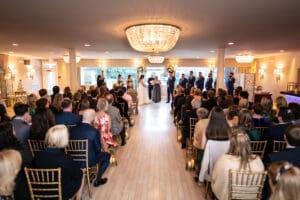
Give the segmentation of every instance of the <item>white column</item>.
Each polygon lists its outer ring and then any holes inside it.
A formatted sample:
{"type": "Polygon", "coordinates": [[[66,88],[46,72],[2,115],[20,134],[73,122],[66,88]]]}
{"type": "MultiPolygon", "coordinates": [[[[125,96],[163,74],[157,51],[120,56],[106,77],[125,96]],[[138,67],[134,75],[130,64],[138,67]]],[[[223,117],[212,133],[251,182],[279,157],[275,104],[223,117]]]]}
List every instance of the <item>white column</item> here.
{"type": "Polygon", "coordinates": [[[69,61],[70,77],[70,86],[72,91],[74,92],[78,90],[79,88],[79,83],[78,72],[76,64],[76,52],[74,48],[70,48],[69,51],[69,61]]]}
{"type": "Polygon", "coordinates": [[[219,88],[225,88],[224,81],[224,64],[225,52],[225,48],[219,48],[218,51],[218,55],[216,64],[217,70],[217,83],[216,87],[219,88]]]}

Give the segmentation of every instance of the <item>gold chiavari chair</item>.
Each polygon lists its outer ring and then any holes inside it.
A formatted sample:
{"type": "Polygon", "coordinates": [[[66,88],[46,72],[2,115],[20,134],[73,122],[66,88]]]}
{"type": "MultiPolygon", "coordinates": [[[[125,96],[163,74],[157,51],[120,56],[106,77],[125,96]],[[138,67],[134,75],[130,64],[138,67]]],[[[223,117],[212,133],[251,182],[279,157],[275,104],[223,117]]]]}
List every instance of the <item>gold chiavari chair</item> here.
{"type": "Polygon", "coordinates": [[[84,175],[86,179],[88,187],[89,197],[92,198],[91,183],[97,177],[98,173],[98,164],[94,165],[96,166],[89,167],[88,156],[88,140],[69,140],[69,144],[68,145],[65,149],[66,154],[67,154],[71,156],[75,162],[85,163],[86,168],[83,168],[84,175]]]}
{"type": "Polygon", "coordinates": [[[287,142],[283,141],[274,140],[273,143],[273,152],[278,152],[283,150],[286,149],[286,143],[287,142]]]}
{"type": "Polygon", "coordinates": [[[261,136],[265,135],[265,134],[269,128],[270,127],[255,127],[256,130],[257,128],[260,132],[261,136]]]}
{"type": "Polygon", "coordinates": [[[261,198],[262,191],[266,177],[267,173],[266,171],[262,172],[256,172],[242,171],[238,172],[238,171],[229,170],[229,183],[228,198],[229,200],[234,199],[239,199],[256,200],[260,200],[261,198]]]}
{"type": "Polygon", "coordinates": [[[187,143],[187,151],[193,151],[193,136],[195,128],[196,123],[198,122],[198,118],[190,118],[189,121],[189,141],[187,143]]]}
{"type": "Polygon", "coordinates": [[[261,155],[260,156],[262,159],[266,148],[267,142],[268,141],[250,141],[251,150],[253,154],[261,155]]]}
{"type": "Polygon", "coordinates": [[[50,169],[37,169],[29,168],[25,167],[25,171],[26,177],[28,183],[30,194],[32,200],[39,200],[43,199],[47,200],[52,199],[62,200],[61,178],[61,170],[60,168],[50,169]]]}
{"type": "Polygon", "coordinates": [[[29,148],[32,155],[32,157],[33,157],[41,151],[43,151],[45,148],[45,144],[44,140],[32,140],[28,139],[27,141],[28,141],[29,148]]]}

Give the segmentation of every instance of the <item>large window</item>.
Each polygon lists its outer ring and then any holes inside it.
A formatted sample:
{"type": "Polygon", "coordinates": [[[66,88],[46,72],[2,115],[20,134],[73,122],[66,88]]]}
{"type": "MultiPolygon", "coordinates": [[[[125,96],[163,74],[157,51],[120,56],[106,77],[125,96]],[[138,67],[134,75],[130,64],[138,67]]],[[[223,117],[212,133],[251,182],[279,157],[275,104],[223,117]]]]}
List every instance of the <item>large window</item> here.
{"type": "Polygon", "coordinates": [[[101,69],[98,67],[81,67],[80,71],[81,79],[81,85],[97,85],[97,76],[101,74],[101,69]]]}
{"type": "Polygon", "coordinates": [[[164,66],[160,66],[162,67],[147,67],[147,70],[146,77],[145,81],[147,81],[148,78],[152,75],[153,77],[158,76],[158,79],[161,81],[162,85],[166,85],[167,79],[168,79],[168,75],[166,71],[165,70],[164,66]]]}
{"type": "Polygon", "coordinates": [[[132,75],[131,76],[134,82],[134,88],[138,87],[137,86],[137,72],[136,68],[132,67],[107,67],[106,70],[105,81],[107,84],[108,88],[112,88],[114,83],[116,83],[118,75],[121,74],[122,76],[123,82],[125,83],[127,79],[128,75],[132,75]]]}

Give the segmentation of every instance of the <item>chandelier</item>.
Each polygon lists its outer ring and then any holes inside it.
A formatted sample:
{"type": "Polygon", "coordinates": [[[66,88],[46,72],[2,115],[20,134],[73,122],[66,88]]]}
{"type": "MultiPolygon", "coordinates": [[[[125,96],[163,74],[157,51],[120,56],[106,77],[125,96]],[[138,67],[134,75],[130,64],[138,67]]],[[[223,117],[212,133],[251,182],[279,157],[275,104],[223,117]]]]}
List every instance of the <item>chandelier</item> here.
{"type": "Polygon", "coordinates": [[[153,64],[159,64],[163,63],[165,58],[163,56],[155,55],[151,55],[153,56],[148,56],[148,61],[153,64]]]}
{"type": "MultiPolygon", "coordinates": [[[[64,55],[63,58],[64,62],[69,63],[69,55],[64,55]]],[[[76,63],[78,63],[81,59],[81,57],[80,56],[76,56],[76,63]]]]}
{"type": "Polygon", "coordinates": [[[172,25],[162,24],[143,24],[139,25],[134,25],[126,28],[125,32],[128,40],[133,49],[137,51],[144,52],[152,52],[156,53],[161,52],[165,52],[171,50],[176,44],[178,40],[180,33],[180,28],[177,27],[172,25]]]}
{"type": "Polygon", "coordinates": [[[247,55],[239,55],[235,56],[236,61],[239,63],[252,63],[254,59],[254,56],[249,54],[247,55]]]}

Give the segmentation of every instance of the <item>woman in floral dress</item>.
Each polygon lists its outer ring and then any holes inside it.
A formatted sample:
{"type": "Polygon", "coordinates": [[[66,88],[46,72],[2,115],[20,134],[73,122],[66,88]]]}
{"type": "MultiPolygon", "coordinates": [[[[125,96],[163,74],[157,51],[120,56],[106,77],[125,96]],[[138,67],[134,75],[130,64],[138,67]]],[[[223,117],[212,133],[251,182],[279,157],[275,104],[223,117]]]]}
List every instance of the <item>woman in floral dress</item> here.
{"type": "MultiPolygon", "coordinates": [[[[108,103],[106,100],[106,99],[101,98],[98,100],[97,107],[98,111],[96,115],[95,122],[95,126],[99,131],[101,135],[102,144],[106,146],[117,146],[117,142],[114,141],[112,137],[111,128],[111,120],[110,116],[106,113],[106,111],[108,107],[108,103]]],[[[105,147],[104,149],[106,149],[105,147]]]]}

